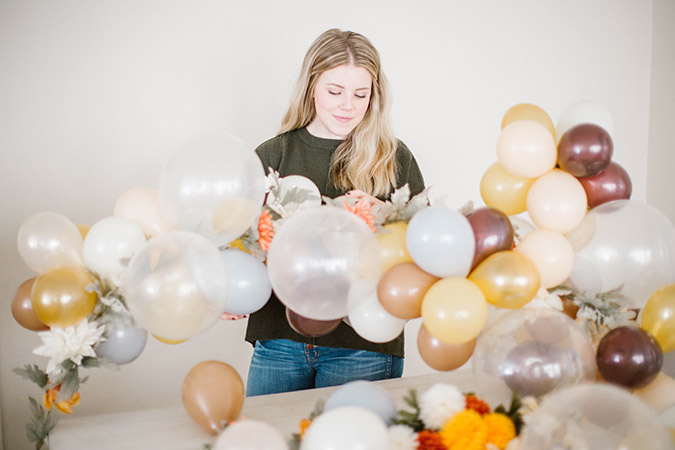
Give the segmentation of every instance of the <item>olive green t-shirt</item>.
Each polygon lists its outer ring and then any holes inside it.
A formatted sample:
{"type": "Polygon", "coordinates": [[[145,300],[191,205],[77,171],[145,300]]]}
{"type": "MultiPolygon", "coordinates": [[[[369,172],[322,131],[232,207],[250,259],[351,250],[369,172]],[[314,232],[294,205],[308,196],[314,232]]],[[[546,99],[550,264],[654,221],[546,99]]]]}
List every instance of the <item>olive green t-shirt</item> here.
{"type": "MultiPolygon", "coordinates": [[[[266,175],[271,168],[279,172],[280,177],[292,175],[302,175],[313,181],[319,189],[322,196],[333,198],[343,195],[347,192],[337,188],[331,181],[329,172],[332,155],[342,141],[315,137],[303,127],[277,136],[261,144],[256,151],[262,162],[266,175]]],[[[361,338],[350,326],[343,322],[332,332],[324,336],[314,338],[301,335],[293,330],[287,321],[284,306],[273,292],[271,298],[262,309],[252,314],[249,319],[245,339],[253,344],[258,340],[285,339],[321,346],[368,350],[403,357],[404,353],[403,333],[397,338],[387,343],[374,343],[361,338]]],[[[399,140],[396,158],[398,168],[396,184],[397,189],[408,183],[412,195],[416,195],[424,189],[424,181],[416,161],[408,148],[399,140]]]]}

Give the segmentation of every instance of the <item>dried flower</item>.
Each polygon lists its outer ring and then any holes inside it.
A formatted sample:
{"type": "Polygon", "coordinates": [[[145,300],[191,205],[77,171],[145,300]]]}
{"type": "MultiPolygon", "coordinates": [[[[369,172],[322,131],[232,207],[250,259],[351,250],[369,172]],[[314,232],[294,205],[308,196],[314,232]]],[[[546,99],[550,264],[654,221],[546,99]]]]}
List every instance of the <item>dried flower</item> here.
{"type": "Polygon", "coordinates": [[[437,383],[430,388],[420,397],[420,416],[428,428],[433,429],[440,429],[450,417],[457,413],[465,408],[465,397],[455,386],[441,383],[437,383]]]}
{"type": "Polygon", "coordinates": [[[363,220],[373,232],[376,232],[374,224],[375,215],[372,212],[372,205],[368,201],[360,200],[355,203],[353,207],[349,205],[348,201],[344,201],[344,206],[346,210],[354,214],[363,220]]]}
{"type": "Polygon", "coordinates": [[[84,356],[97,357],[93,347],[101,341],[105,328],[104,326],[100,326],[95,322],[90,322],[84,320],[76,327],[72,327],[62,328],[54,327],[47,331],[38,333],[44,345],[33,350],[34,354],[51,358],[46,368],[47,374],[58,376],[62,370],[61,363],[66,360],[70,360],[75,364],[80,365],[84,356]]]}
{"type": "Polygon", "coordinates": [[[393,450],[417,450],[417,444],[416,435],[413,429],[404,425],[393,425],[388,428],[389,440],[389,444],[388,449],[393,450]]]}
{"type": "Polygon", "coordinates": [[[274,227],[271,215],[268,209],[263,209],[258,221],[258,229],[259,237],[258,242],[264,251],[268,251],[271,242],[274,236],[274,227]]]}
{"type": "Polygon", "coordinates": [[[445,425],[440,432],[441,437],[448,450],[484,450],[487,442],[488,430],[488,426],[479,414],[473,410],[463,410],[452,417],[445,425]]]}
{"type": "Polygon", "coordinates": [[[465,409],[471,409],[479,413],[481,416],[490,413],[490,408],[488,404],[483,400],[474,395],[470,394],[471,395],[466,395],[465,400],[465,409]]]}
{"type": "Polygon", "coordinates": [[[304,435],[311,424],[311,421],[305,418],[304,418],[300,420],[299,426],[300,436],[304,436],[304,435]]]}
{"type": "Polygon", "coordinates": [[[426,430],[421,430],[417,435],[417,442],[418,444],[416,450],[447,450],[446,446],[444,445],[441,437],[439,433],[434,431],[426,430]]]}
{"type": "Polygon", "coordinates": [[[62,385],[60,384],[55,387],[48,389],[45,393],[43,399],[43,403],[46,409],[50,410],[54,407],[63,413],[68,414],[72,413],[73,407],[78,405],[80,401],[80,392],[75,392],[70,399],[63,401],[55,403],[57,397],[62,385]]]}
{"type": "Polygon", "coordinates": [[[511,440],[516,437],[516,432],[515,427],[511,419],[507,415],[499,413],[490,413],[483,417],[488,429],[487,442],[493,444],[500,450],[504,450],[511,440]]]}

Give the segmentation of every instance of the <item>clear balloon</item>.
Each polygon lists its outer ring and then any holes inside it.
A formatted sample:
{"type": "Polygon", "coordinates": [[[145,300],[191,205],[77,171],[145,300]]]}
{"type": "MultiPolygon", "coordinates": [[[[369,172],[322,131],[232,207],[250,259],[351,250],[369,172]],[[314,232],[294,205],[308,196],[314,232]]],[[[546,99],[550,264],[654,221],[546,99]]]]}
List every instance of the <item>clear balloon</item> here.
{"type": "Polygon", "coordinates": [[[549,131],[539,123],[529,120],[519,120],[504,127],[499,136],[497,144],[497,157],[504,170],[513,176],[525,178],[535,178],[543,175],[555,167],[557,154],[555,140],[549,131]]]}
{"type": "Polygon", "coordinates": [[[556,135],[559,142],[566,132],[574,126],[585,123],[589,123],[599,125],[611,135],[614,129],[613,119],[609,111],[602,105],[596,102],[585,100],[570,105],[563,111],[558,120],[556,127],[556,135]]]}
{"type": "Polygon", "coordinates": [[[499,162],[494,162],[486,171],[481,179],[480,186],[481,197],[487,206],[497,209],[508,215],[512,215],[519,214],[525,211],[527,207],[526,202],[529,189],[537,178],[529,178],[517,177],[507,172],[499,162]]]}
{"type": "Polygon", "coordinates": [[[472,354],[476,343],[476,338],[465,343],[452,345],[443,342],[429,333],[423,324],[418,330],[417,347],[420,355],[424,362],[430,367],[435,370],[442,371],[449,371],[454,370],[462,366],[468,361],[472,354]]]}
{"type": "Polygon", "coordinates": [[[83,259],[85,267],[115,285],[119,285],[122,277],[132,256],[145,245],[146,239],[142,229],[132,220],[120,217],[111,216],[101,220],[92,226],[84,241],[83,250],[83,259]]]}
{"type": "Polygon", "coordinates": [[[632,183],[629,175],[623,167],[614,161],[610,161],[606,169],[594,175],[585,177],[579,179],[587,195],[588,206],[590,209],[613,200],[630,199],[632,192],[632,183]]]}
{"type": "Polygon", "coordinates": [[[384,421],[374,412],[359,406],[341,406],[325,412],[316,418],[307,430],[303,439],[302,450],[331,450],[335,449],[346,450],[359,450],[363,449],[374,450],[389,450],[389,444],[388,430],[384,421]]]}
{"type": "Polygon", "coordinates": [[[522,307],[535,297],[540,287],[539,273],[535,264],[525,256],[514,251],[509,250],[491,254],[473,270],[468,278],[480,288],[488,302],[497,307],[514,309],[522,307]]]}
{"type": "Polygon", "coordinates": [[[500,211],[493,208],[485,207],[473,210],[466,216],[473,230],[475,239],[475,252],[472,264],[472,269],[490,255],[497,252],[505,250],[512,250],[514,243],[514,232],[513,227],[507,215],[500,211]]]}
{"type": "Polygon", "coordinates": [[[137,359],[143,351],[146,345],[147,339],[147,331],[133,326],[121,327],[114,327],[107,336],[106,340],[97,345],[95,350],[97,355],[108,359],[118,365],[123,365],[128,364],[137,359]]]}
{"type": "Polygon", "coordinates": [[[159,187],[159,195],[161,208],[170,225],[175,229],[195,232],[205,237],[218,246],[227,244],[241,235],[250,227],[259,213],[264,200],[265,190],[265,179],[262,165],[257,155],[240,140],[230,135],[205,135],[191,140],[180,147],[164,166],[161,173],[159,187]]]}
{"type": "Polygon", "coordinates": [[[97,299],[97,294],[89,291],[89,287],[94,285],[94,280],[83,267],[70,267],[66,266],[52,269],[38,276],[31,291],[31,299],[34,312],[40,321],[50,327],[64,328],[76,325],[88,316],[94,309],[97,299]]]}
{"type": "Polygon", "coordinates": [[[286,319],[293,330],[299,334],[309,337],[318,337],[326,335],[336,329],[342,323],[343,319],[323,320],[317,320],[304,317],[292,311],[290,308],[286,307],[286,319]]]}
{"type": "Polygon", "coordinates": [[[158,236],[152,239],[132,257],[121,286],[129,310],[139,325],[163,339],[179,341],[187,339],[213,325],[222,315],[226,309],[229,289],[229,279],[227,267],[217,247],[198,234],[182,231],[173,231],[158,236]]]}
{"type": "Polygon", "coordinates": [[[271,285],[281,302],[298,314],[311,319],[322,320],[342,319],[375,290],[381,271],[380,250],[374,234],[362,220],[345,210],[328,207],[319,207],[300,211],[289,217],[277,231],[269,249],[267,263],[271,285]]]}
{"type": "Polygon", "coordinates": [[[49,329],[49,327],[39,320],[33,309],[31,297],[31,292],[36,279],[36,276],[21,283],[16,292],[13,298],[11,306],[12,315],[18,324],[27,329],[33,331],[44,331],[49,329]]]}
{"type": "Polygon", "coordinates": [[[558,157],[557,161],[560,168],[576,177],[585,177],[594,175],[606,169],[610,162],[613,154],[613,143],[609,134],[600,126],[593,124],[586,123],[577,125],[567,131],[560,141],[558,147],[558,157]]]}
{"type": "Polygon", "coordinates": [[[465,343],[477,337],[484,326],[487,319],[487,303],[481,289],[473,282],[463,277],[447,277],[437,282],[427,291],[422,304],[422,314],[423,324],[429,332],[444,343],[453,345],[465,343]]]}
{"type": "Polygon", "coordinates": [[[256,420],[247,419],[243,419],[229,425],[218,437],[212,446],[213,450],[288,450],[288,446],[283,435],[275,428],[267,423],[256,420]]]}
{"type": "Polygon", "coordinates": [[[501,316],[478,337],[472,360],[472,367],[479,393],[484,395],[489,392],[496,402],[505,403],[510,399],[512,390],[517,390],[520,396],[532,395],[539,396],[547,394],[553,391],[585,380],[590,381],[595,380],[596,370],[595,354],[590,335],[565,314],[549,308],[533,308],[515,309],[501,316]]]}
{"type": "Polygon", "coordinates": [[[42,273],[54,268],[62,266],[77,266],[82,265],[82,251],[83,241],[82,236],[76,225],[67,218],[59,214],[46,212],[36,214],[25,220],[19,230],[17,240],[19,254],[29,268],[38,273],[42,273]]]}
{"type": "Polygon", "coordinates": [[[183,382],[181,394],[182,402],[187,412],[194,421],[210,434],[215,435],[222,431],[223,424],[237,419],[242,411],[244,403],[244,383],[235,369],[227,363],[214,360],[199,362],[188,373],[183,382]]]}
{"type": "Polygon", "coordinates": [[[675,232],[675,227],[663,213],[651,205],[635,200],[616,200],[599,206],[590,211],[580,225],[567,236],[575,251],[575,262],[569,280],[576,289],[596,293],[604,292],[622,287],[622,294],[627,298],[629,307],[642,308],[652,293],[661,287],[675,282],[675,232]]]}
{"type": "Polygon", "coordinates": [[[406,323],[406,319],[401,319],[392,315],[383,308],[375,293],[373,293],[350,312],[348,316],[352,328],[363,338],[369,341],[379,343],[388,342],[398,337],[403,331],[406,323]]]}
{"type": "Polygon", "coordinates": [[[122,194],[115,203],[113,214],[114,216],[126,218],[135,222],[141,227],[147,238],[151,238],[160,234],[171,231],[171,227],[164,216],[160,203],[159,193],[157,189],[149,187],[134,187],[122,194]]]}
{"type": "Polygon", "coordinates": [[[248,253],[235,249],[227,249],[220,252],[227,266],[230,280],[230,288],[226,312],[239,315],[250,314],[262,308],[270,298],[272,290],[266,265],[248,253]]]}
{"type": "Polygon", "coordinates": [[[406,236],[408,248],[414,262],[423,270],[437,277],[465,276],[469,273],[475,250],[475,244],[473,231],[469,222],[462,214],[454,210],[440,206],[429,206],[417,212],[409,222],[406,236]]]}
{"type": "Polygon", "coordinates": [[[584,383],[578,385],[566,387],[544,398],[540,406],[528,417],[528,425],[524,428],[522,436],[522,450],[551,450],[562,448],[605,450],[672,450],[674,447],[668,432],[660,422],[655,412],[637,398],[623,389],[611,385],[584,383]]]}
{"type": "Polygon", "coordinates": [[[538,270],[540,278],[540,284],[542,288],[550,288],[558,285],[565,281],[569,276],[572,270],[574,262],[574,251],[570,243],[562,234],[548,230],[536,230],[523,237],[514,250],[519,253],[525,256],[534,263],[538,270]]]}
{"type": "Polygon", "coordinates": [[[541,229],[546,229],[564,234],[571,231],[581,223],[587,211],[587,200],[585,192],[580,182],[573,176],[559,169],[555,169],[535,181],[528,194],[527,201],[528,213],[534,224],[541,229]]]}
{"type": "Polygon", "coordinates": [[[413,319],[421,316],[421,307],[424,296],[428,290],[439,278],[427,273],[418,267],[415,263],[410,262],[396,265],[384,273],[380,279],[377,286],[377,297],[383,308],[388,312],[394,316],[403,319],[413,319]]]}
{"type": "Polygon", "coordinates": [[[655,337],[664,352],[670,352],[675,350],[675,284],[671,283],[656,290],[648,299],[642,311],[641,320],[641,326],[655,337]]]}
{"type": "Polygon", "coordinates": [[[330,395],[324,406],[324,411],[329,411],[336,408],[346,406],[358,406],[371,411],[378,415],[386,424],[391,424],[394,417],[396,416],[397,410],[395,403],[390,393],[381,386],[370,381],[360,380],[349,382],[341,386],[330,395]]]}
{"type": "Polygon", "coordinates": [[[382,268],[382,273],[384,273],[395,265],[413,261],[409,253],[406,243],[406,234],[408,225],[403,222],[390,223],[383,227],[385,231],[377,236],[377,240],[381,250],[382,268]]]}
{"type": "Polygon", "coordinates": [[[536,105],[528,103],[521,103],[513,106],[507,110],[503,117],[501,125],[501,129],[508,125],[519,120],[527,120],[536,122],[545,127],[555,139],[555,127],[551,118],[544,110],[536,105]]]}

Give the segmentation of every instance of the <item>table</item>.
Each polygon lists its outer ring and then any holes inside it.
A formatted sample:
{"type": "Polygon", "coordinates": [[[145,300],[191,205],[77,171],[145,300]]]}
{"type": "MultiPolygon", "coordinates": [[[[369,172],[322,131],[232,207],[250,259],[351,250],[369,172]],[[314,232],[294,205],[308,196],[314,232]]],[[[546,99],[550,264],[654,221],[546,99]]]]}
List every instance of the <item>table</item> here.
{"type": "MultiPolygon", "coordinates": [[[[66,419],[62,419],[57,426],[50,434],[49,442],[50,450],[142,450],[153,449],[174,450],[201,450],[204,444],[212,443],[215,439],[194,422],[181,405],[173,408],[153,409],[66,419]]],[[[291,435],[298,431],[298,422],[310,414],[319,400],[328,398],[337,387],[324,388],[246,398],[241,417],[263,421],[273,426],[290,439],[291,435]]],[[[441,383],[453,384],[465,392],[471,391],[473,382],[471,370],[459,370],[447,373],[435,373],[375,382],[391,393],[398,408],[407,408],[403,399],[412,387],[421,393],[434,384],[441,383]]]]}

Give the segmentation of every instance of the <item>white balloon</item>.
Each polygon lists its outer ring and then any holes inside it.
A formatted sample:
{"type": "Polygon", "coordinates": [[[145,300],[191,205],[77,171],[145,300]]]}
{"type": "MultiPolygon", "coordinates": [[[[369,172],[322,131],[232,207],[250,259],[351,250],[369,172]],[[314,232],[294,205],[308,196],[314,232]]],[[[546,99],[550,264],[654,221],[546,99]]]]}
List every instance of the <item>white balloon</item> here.
{"type": "Polygon", "coordinates": [[[256,420],[244,419],[236,422],[228,426],[218,437],[213,445],[213,450],[288,450],[288,446],[283,436],[277,429],[266,423],[256,420]]]}
{"type": "Polygon", "coordinates": [[[222,256],[227,265],[230,279],[230,291],[226,313],[241,315],[250,314],[262,308],[270,298],[272,290],[266,266],[260,261],[246,252],[234,248],[221,251],[222,256]]]}
{"type": "Polygon", "coordinates": [[[17,240],[19,254],[28,267],[38,273],[42,273],[54,268],[62,266],[82,266],[82,247],[83,243],[82,236],[76,225],[64,216],[56,213],[45,212],[33,215],[24,221],[19,230],[17,240]]]}
{"type": "Polygon", "coordinates": [[[351,326],[360,336],[369,341],[379,343],[388,342],[396,338],[402,333],[407,320],[395,317],[385,310],[378,300],[376,293],[373,293],[364,301],[350,312],[348,316],[351,326]]]}
{"type": "Polygon", "coordinates": [[[388,430],[383,420],[373,412],[360,406],[342,406],[325,412],[316,418],[306,432],[301,445],[301,450],[389,450],[388,430]]]}
{"type": "MultiPolygon", "coordinates": [[[[320,191],[314,182],[308,178],[300,175],[292,175],[280,178],[280,184],[279,195],[282,201],[286,195],[295,188],[300,190],[307,191],[306,193],[313,197],[311,200],[307,199],[308,205],[318,206],[322,203],[320,191]]],[[[267,199],[267,203],[272,203],[276,198],[271,191],[267,199]]]]}
{"type": "Polygon", "coordinates": [[[469,273],[475,250],[475,240],[472,228],[467,218],[455,210],[441,206],[429,206],[417,212],[409,222],[406,234],[406,240],[409,252],[414,262],[423,270],[437,277],[465,276],[469,273]]]}
{"type": "Polygon", "coordinates": [[[558,142],[568,130],[577,125],[584,123],[591,123],[600,126],[611,135],[613,132],[614,125],[612,117],[609,111],[602,105],[596,102],[585,100],[573,104],[567,107],[562,113],[556,125],[556,134],[558,142]]]}
{"type": "Polygon", "coordinates": [[[118,285],[131,257],[145,245],[146,237],[141,227],[132,220],[121,217],[112,216],[103,219],[92,226],[86,236],[83,247],[83,258],[85,267],[116,285],[118,285]]]}

